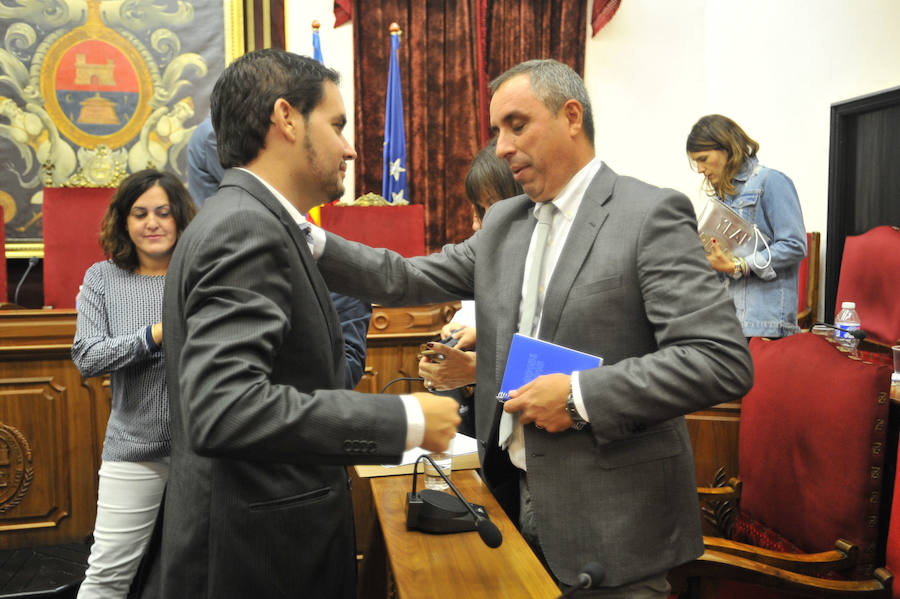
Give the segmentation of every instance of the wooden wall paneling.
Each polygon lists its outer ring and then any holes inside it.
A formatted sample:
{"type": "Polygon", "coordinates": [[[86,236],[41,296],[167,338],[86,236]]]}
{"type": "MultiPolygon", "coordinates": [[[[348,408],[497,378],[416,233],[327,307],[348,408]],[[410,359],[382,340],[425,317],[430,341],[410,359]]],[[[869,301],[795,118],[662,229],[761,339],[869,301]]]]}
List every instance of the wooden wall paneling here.
{"type": "Polygon", "coordinates": [[[737,402],[728,402],[687,415],[686,420],[693,447],[697,486],[714,486],[716,472],[724,467],[725,477],[734,477],[739,475],[738,443],[741,403],[737,402]]]}
{"type": "Polygon", "coordinates": [[[0,378],[0,532],[55,527],[70,513],[69,472],[66,461],[67,450],[65,389],[54,383],[52,377],[0,378]]]}
{"type": "MultiPolygon", "coordinates": [[[[0,549],[82,542],[92,532],[96,508],[97,476],[111,397],[108,376],[83,379],[71,359],[71,345],[75,330],[75,310],[0,310],[0,549]],[[29,484],[22,490],[26,476],[29,484]]],[[[369,332],[369,350],[366,373],[358,389],[378,392],[392,377],[417,375],[417,355],[421,344],[438,337],[441,328],[460,306],[458,302],[406,308],[375,308],[369,332]]],[[[372,531],[371,497],[361,496],[356,509],[360,546],[365,548],[372,531]]],[[[401,383],[389,389],[393,394],[424,390],[420,383],[401,383]]],[[[356,484],[353,495],[368,486],[356,484]]]]}
{"type": "MultiPolygon", "coordinates": [[[[391,308],[374,305],[367,340],[367,367],[371,367],[375,392],[380,392],[386,384],[399,377],[418,377],[418,355],[421,344],[439,338],[441,327],[450,322],[453,315],[460,307],[459,301],[422,306],[391,308]]],[[[390,393],[407,393],[425,390],[420,382],[396,382],[386,391],[390,393]]],[[[369,386],[373,385],[373,381],[364,381],[369,386]]]]}
{"type": "MultiPolygon", "coordinates": [[[[738,451],[741,402],[728,402],[685,416],[693,448],[697,487],[717,486],[717,473],[721,482],[726,482],[729,478],[739,476],[739,456],[738,451]]],[[[720,536],[717,530],[703,518],[703,534],[715,536],[720,536]]]]}
{"type": "Polygon", "coordinates": [[[0,423],[20,431],[31,450],[34,473],[33,481],[17,507],[0,512],[0,548],[7,549],[22,547],[82,542],[93,530],[96,501],[99,454],[108,413],[108,400],[101,380],[84,381],[71,360],[71,343],[75,329],[75,310],[17,310],[0,312],[0,423]],[[51,506],[47,514],[40,516],[44,506],[51,506]]]}

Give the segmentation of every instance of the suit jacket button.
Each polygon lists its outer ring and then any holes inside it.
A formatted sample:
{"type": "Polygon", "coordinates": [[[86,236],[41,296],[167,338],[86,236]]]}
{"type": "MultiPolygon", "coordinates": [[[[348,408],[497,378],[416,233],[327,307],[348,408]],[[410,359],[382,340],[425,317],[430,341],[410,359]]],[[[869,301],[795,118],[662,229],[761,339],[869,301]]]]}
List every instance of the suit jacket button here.
{"type": "Polygon", "coordinates": [[[346,452],[350,452],[352,448],[351,441],[346,439],[343,443],[343,450],[346,452]]]}

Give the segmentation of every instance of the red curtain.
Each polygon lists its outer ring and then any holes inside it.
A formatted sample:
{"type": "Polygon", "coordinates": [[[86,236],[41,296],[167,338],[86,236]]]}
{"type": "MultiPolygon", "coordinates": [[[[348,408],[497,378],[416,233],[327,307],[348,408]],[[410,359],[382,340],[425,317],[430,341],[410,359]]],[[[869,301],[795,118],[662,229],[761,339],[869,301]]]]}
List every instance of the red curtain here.
{"type": "Polygon", "coordinates": [[[425,205],[425,238],[427,251],[435,251],[445,243],[461,241],[471,235],[472,212],[464,191],[464,178],[471,160],[482,143],[482,121],[487,115],[482,86],[516,63],[533,58],[556,58],[583,74],[587,16],[586,0],[548,0],[524,3],[517,0],[468,0],[452,1],[386,0],[376,3],[353,0],[356,147],[359,157],[356,162],[356,195],[381,190],[385,104],[389,51],[389,25],[396,21],[403,32],[399,56],[407,137],[407,162],[410,202],[425,205]],[[479,60],[479,42],[483,50],[479,60]]]}
{"type": "Polygon", "coordinates": [[[536,58],[553,58],[569,65],[583,77],[587,20],[587,4],[585,0],[547,0],[540,2],[521,2],[517,0],[486,0],[486,63],[489,79],[495,78],[514,65],[525,60],[536,58]]]}
{"type": "Polygon", "coordinates": [[[591,17],[592,31],[592,37],[597,35],[600,29],[606,25],[613,17],[618,9],[620,4],[620,0],[594,0],[591,17]]]}
{"type": "Polygon", "coordinates": [[[380,194],[382,182],[385,100],[388,70],[390,24],[397,21],[402,31],[399,56],[407,140],[407,164],[410,202],[425,205],[425,239],[427,251],[434,251],[447,241],[460,241],[471,235],[471,212],[464,194],[463,178],[472,157],[479,147],[476,67],[474,2],[422,2],[415,0],[388,0],[376,4],[355,0],[353,10],[355,54],[356,146],[359,157],[356,162],[357,195],[373,191],[380,194]]]}

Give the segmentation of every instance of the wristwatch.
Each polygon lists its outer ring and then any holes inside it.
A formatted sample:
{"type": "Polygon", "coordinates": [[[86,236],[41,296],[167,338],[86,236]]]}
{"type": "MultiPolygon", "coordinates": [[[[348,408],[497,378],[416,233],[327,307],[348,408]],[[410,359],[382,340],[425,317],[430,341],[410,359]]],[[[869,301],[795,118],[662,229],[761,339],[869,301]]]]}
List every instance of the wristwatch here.
{"type": "Polygon", "coordinates": [[[572,429],[581,430],[587,423],[579,413],[576,407],[572,390],[570,385],[570,390],[566,402],[565,410],[573,421],[572,429]]]}
{"type": "Polygon", "coordinates": [[[741,278],[744,274],[743,266],[740,259],[736,258],[733,262],[734,267],[732,272],[729,276],[733,278],[733,279],[737,279],[741,278]]]}

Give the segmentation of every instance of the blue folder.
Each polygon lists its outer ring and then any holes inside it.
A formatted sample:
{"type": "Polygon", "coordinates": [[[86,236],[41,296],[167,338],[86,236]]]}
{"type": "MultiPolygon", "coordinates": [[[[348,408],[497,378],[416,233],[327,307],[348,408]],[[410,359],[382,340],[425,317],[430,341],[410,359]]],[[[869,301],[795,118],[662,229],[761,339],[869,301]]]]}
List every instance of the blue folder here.
{"type": "Polygon", "coordinates": [[[517,389],[541,375],[556,373],[570,374],[576,371],[591,369],[602,365],[603,359],[599,357],[549,342],[516,333],[513,337],[498,399],[504,401],[509,398],[509,391],[517,389]]]}

